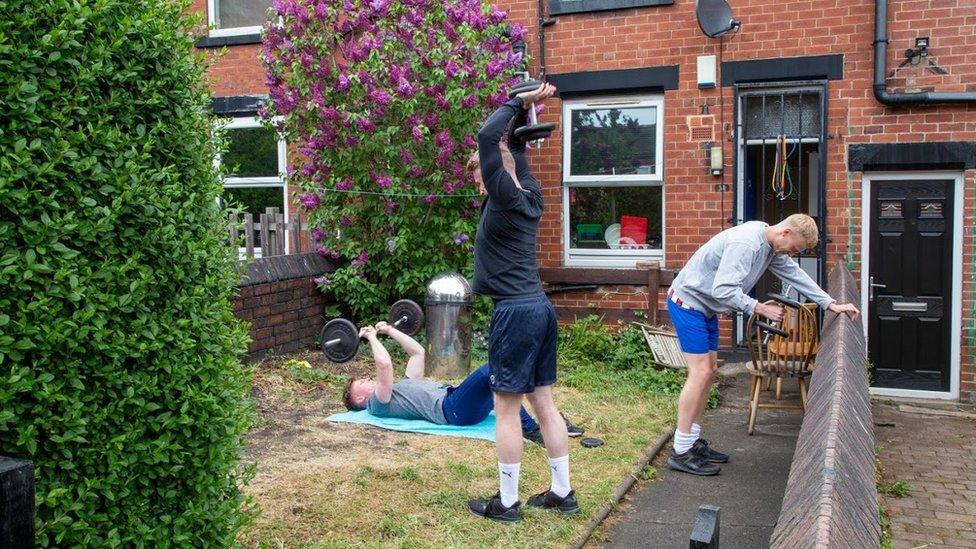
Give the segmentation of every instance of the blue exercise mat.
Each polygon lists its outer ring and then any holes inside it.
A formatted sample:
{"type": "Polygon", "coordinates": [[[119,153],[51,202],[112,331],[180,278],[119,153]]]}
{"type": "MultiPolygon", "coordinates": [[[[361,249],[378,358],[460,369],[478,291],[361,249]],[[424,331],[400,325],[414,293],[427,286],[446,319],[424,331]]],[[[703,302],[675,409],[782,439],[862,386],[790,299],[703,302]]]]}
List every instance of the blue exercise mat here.
{"type": "Polygon", "coordinates": [[[329,421],[367,424],[394,431],[422,433],[427,434],[480,439],[495,442],[495,416],[493,411],[483,422],[474,425],[466,426],[441,425],[422,420],[410,420],[375,416],[364,410],[359,411],[350,411],[332,415],[326,418],[329,421]]]}

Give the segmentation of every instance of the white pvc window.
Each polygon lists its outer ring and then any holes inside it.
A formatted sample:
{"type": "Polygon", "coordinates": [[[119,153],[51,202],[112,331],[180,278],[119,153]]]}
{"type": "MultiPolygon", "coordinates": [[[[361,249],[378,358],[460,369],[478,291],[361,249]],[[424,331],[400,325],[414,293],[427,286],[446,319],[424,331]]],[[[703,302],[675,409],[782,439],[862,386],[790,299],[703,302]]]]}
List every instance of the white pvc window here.
{"type": "Polygon", "coordinates": [[[209,35],[212,37],[231,36],[259,33],[268,16],[268,10],[271,5],[271,0],[208,0],[208,19],[211,29],[209,35]]]}
{"type": "MultiPolygon", "coordinates": [[[[264,125],[258,118],[234,118],[222,124],[227,139],[227,149],[216,161],[225,171],[223,198],[227,204],[242,213],[251,213],[256,224],[267,208],[276,208],[287,217],[289,213],[289,204],[284,176],[287,166],[286,143],[274,129],[264,125]]],[[[255,235],[255,255],[259,256],[260,241],[259,235],[255,235]]]]}
{"type": "Polygon", "coordinates": [[[638,260],[663,260],[664,238],[663,132],[663,96],[637,96],[567,101],[563,103],[563,234],[565,265],[577,266],[633,267],[638,260]]]}

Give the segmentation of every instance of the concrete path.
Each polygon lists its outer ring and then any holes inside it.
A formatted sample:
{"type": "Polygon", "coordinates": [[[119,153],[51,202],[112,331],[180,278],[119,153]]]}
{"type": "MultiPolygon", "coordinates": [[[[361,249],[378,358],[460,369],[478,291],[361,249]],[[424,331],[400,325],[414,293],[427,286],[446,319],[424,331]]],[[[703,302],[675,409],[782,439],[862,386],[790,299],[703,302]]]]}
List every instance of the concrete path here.
{"type": "MultiPolygon", "coordinates": [[[[699,505],[709,504],[721,507],[720,538],[722,549],[767,547],[779,513],[802,415],[799,410],[760,410],[755,435],[747,435],[749,375],[733,364],[728,364],[719,371],[725,373],[741,372],[731,377],[719,378],[723,402],[717,409],[706,413],[703,435],[713,447],[731,455],[730,463],[724,465],[720,475],[713,477],[699,477],[666,469],[660,460],[655,461],[659,468],[658,479],[645,483],[628,496],[630,504],[622,514],[612,515],[606,547],[628,549],[640,547],[657,548],[686,548],[699,505]]],[[[798,402],[795,380],[784,380],[784,401],[798,402]]],[[[772,392],[763,392],[762,401],[772,401],[772,392]]]]}
{"type": "Polygon", "coordinates": [[[914,405],[874,402],[875,435],[884,482],[889,484],[899,480],[908,484],[910,494],[906,497],[881,496],[882,504],[888,512],[893,546],[897,548],[976,547],[976,420],[972,410],[953,412],[935,409],[928,410],[914,405]]]}

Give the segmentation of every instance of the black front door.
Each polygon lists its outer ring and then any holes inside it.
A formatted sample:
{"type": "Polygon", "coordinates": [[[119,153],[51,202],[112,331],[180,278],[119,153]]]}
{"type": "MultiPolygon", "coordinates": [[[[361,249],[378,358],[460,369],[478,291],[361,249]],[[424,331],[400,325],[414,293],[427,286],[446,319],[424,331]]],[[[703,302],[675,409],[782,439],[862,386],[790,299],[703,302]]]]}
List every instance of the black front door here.
{"type": "Polygon", "coordinates": [[[953,230],[953,180],[872,180],[871,189],[869,283],[869,357],[873,370],[873,387],[937,391],[949,391],[953,230]]]}

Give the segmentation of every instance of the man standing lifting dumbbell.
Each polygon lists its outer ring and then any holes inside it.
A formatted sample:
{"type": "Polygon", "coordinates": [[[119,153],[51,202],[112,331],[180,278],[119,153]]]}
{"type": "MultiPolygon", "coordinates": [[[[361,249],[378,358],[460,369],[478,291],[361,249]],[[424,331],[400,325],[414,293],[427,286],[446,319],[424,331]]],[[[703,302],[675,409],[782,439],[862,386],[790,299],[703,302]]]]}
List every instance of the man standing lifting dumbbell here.
{"type": "Polygon", "coordinates": [[[519,411],[524,395],[528,398],[541,428],[549,459],[552,481],[549,489],[528,499],[527,504],[573,514],[580,509],[569,479],[568,444],[566,425],[553,400],[552,386],[556,380],[557,327],[554,309],[543,291],[536,261],[536,238],[543,207],[540,184],[531,173],[525,156],[526,140],[542,136],[525,127],[528,109],[554,95],[556,89],[550,83],[519,84],[514,97],[494,112],[479,130],[477,157],[468,162],[474,178],[487,192],[475,240],[474,292],[491,297],[495,303],[489,342],[490,383],[493,392],[496,417],[496,447],[498,459],[500,490],[495,496],[469,501],[469,510],[478,516],[511,523],[521,519],[518,485],[522,450],[522,438],[519,425],[519,411]],[[507,148],[501,144],[502,135],[511,122],[507,148]]]}

